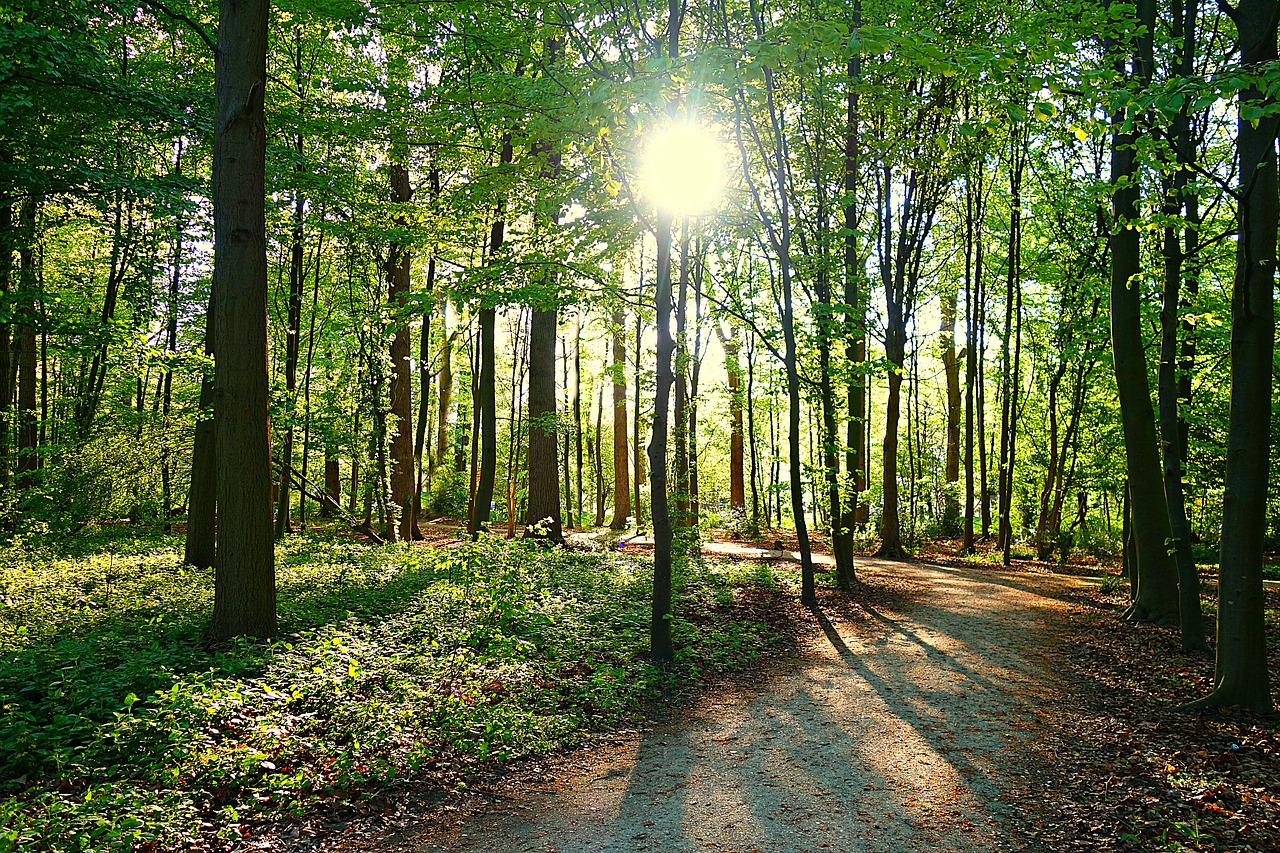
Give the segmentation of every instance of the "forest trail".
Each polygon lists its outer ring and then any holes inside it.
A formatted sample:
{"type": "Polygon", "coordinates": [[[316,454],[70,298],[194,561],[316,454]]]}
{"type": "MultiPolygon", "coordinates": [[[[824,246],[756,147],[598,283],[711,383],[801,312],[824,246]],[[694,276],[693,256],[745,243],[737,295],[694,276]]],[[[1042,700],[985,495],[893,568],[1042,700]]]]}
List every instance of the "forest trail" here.
{"type": "Polygon", "coordinates": [[[418,829],[391,841],[389,848],[422,851],[492,851],[496,853],[574,853],[590,851],[713,851],[745,853],[847,851],[991,851],[1024,849],[1010,833],[1002,791],[1036,776],[1029,750],[1062,696],[1054,684],[1049,623],[1065,606],[1057,596],[1082,581],[1061,576],[1020,574],[984,568],[957,569],[863,559],[858,564],[870,591],[837,615],[818,617],[799,662],[766,680],[716,695],[616,744],[551,760],[536,776],[497,789],[489,807],[448,828],[418,829]]]}

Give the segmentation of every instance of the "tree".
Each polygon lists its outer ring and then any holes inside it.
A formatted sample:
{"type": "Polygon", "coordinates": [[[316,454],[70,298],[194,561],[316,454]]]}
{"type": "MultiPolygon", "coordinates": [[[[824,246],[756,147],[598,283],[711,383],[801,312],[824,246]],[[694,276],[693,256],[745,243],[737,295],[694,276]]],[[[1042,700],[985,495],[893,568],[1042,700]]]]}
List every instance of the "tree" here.
{"type": "Polygon", "coordinates": [[[265,216],[265,101],[268,0],[223,0],[220,4],[216,66],[213,174],[214,236],[213,310],[215,371],[214,394],[218,527],[213,618],[206,634],[218,642],[238,636],[270,637],[276,633],[276,600],[270,493],[266,315],[267,274],[265,216]]]}
{"type": "MultiPolygon", "coordinates": [[[[1231,306],[1231,363],[1229,431],[1221,543],[1216,667],[1213,692],[1190,707],[1240,705],[1263,713],[1272,710],[1266,648],[1262,569],[1271,442],[1270,433],[1275,325],[1274,300],[1277,252],[1278,188],[1275,144],[1280,123],[1274,109],[1276,102],[1255,78],[1238,95],[1237,151],[1239,191],[1236,263],[1231,306]]],[[[1230,14],[1238,30],[1241,65],[1254,75],[1277,60],[1277,24],[1280,20],[1280,4],[1274,0],[1242,0],[1230,14]]]]}

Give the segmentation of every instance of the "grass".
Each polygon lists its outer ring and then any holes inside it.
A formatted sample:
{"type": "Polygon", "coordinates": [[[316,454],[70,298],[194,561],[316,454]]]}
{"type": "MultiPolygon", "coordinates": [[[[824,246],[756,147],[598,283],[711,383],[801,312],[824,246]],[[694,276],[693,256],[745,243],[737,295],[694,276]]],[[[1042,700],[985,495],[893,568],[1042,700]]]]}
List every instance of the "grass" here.
{"type": "Polygon", "coordinates": [[[377,548],[315,536],[292,537],[276,551],[281,639],[209,650],[198,641],[213,599],[211,575],[181,566],[181,542],[171,537],[106,535],[55,552],[28,540],[0,550],[0,851],[169,849],[242,839],[265,823],[359,798],[406,777],[451,785],[461,767],[553,750],[635,717],[645,699],[690,684],[703,674],[743,668],[780,642],[779,633],[736,605],[744,590],[780,592],[785,580],[757,567],[694,565],[680,579],[674,633],[681,652],[675,674],[661,674],[646,661],[651,573],[648,562],[615,554],[582,554],[493,540],[444,550],[402,545],[377,548]]]}

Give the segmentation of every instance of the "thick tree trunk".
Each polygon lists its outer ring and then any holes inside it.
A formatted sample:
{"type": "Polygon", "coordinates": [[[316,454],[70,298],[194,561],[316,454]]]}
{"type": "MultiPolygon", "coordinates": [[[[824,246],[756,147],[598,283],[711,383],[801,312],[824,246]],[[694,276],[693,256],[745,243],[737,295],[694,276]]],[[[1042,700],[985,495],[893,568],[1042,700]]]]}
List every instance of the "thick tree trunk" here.
{"type": "Polygon", "coordinates": [[[558,476],[555,365],[556,357],[557,311],[534,309],[530,323],[529,364],[529,442],[527,455],[528,477],[528,507],[526,515],[526,535],[557,543],[563,542],[558,476]]]}
{"type": "MultiPolygon", "coordinates": [[[[1232,308],[1230,408],[1220,562],[1215,689],[1196,706],[1238,705],[1263,713],[1271,710],[1262,574],[1271,443],[1270,434],[1275,326],[1274,297],[1277,238],[1277,183],[1276,140],[1278,121],[1273,114],[1253,121],[1242,114],[1250,108],[1268,110],[1275,104],[1255,85],[1240,91],[1237,148],[1239,179],[1238,234],[1232,308]]],[[[1280,17],[1280,4],[1273,0],[1241,0],[1233,14],[1238,29],[1244,68],[1254,73],[1277,61],[1277,21],[1280,17]]]]}
{"type": "Polygon", "coordinates": [[[632,514],[629,478],[627,388],[625,378],[626,353],[625,348],[625,316],[620,308],[613,313],[612,381],[613,403],[613,421],[614,515],[611,525],[612,530],[622,530],[627,527],[628,519],[632,514]]]}
{"type": "Polygon", "coordinates": [[[215,352],[215,398],[217,509],[219,518],[213,615],[207,636],[219,641],[242,635],[269,637],[276,633],[276,595],[271,522],[266,315],[267,277],[265,218],[265,121],[264,108],[269,3],[265,0],[221,0],[216,60],[213,171],[214,238],[213,313],[215,352]]]}

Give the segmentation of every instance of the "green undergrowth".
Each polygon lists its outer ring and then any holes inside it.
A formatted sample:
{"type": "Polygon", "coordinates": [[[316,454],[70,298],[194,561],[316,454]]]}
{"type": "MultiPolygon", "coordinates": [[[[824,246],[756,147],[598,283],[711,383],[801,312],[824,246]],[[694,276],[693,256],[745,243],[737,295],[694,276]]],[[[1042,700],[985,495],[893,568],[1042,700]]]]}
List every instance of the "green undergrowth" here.
{"type": "Polygon", "coordinates": [[[493,540],[440,550],[406,545],[373,548],[333,538],[293,537],[276,552],[281,639],[208,650],[198,642],[212,601],[212,574],[183,567],[177,538],[107,539],[56,554],[28,540],[0,552],[0,851],[170,849],[243,839],[264,822],[302,815],[336,801],[351,802],[405,778],[448,786],[470,765],[556,749],[636,717],[645,699],[684,689],[705,673],[745,667],[779,641],[779,633],[734,602],[778,590],[786,577],[732,564],[691,566],[679,580],[674,630],[681,652],[674,673],[661,674],[647,662],[651,567],[646,560],[614,554],[585,554],[493,540]]]}

